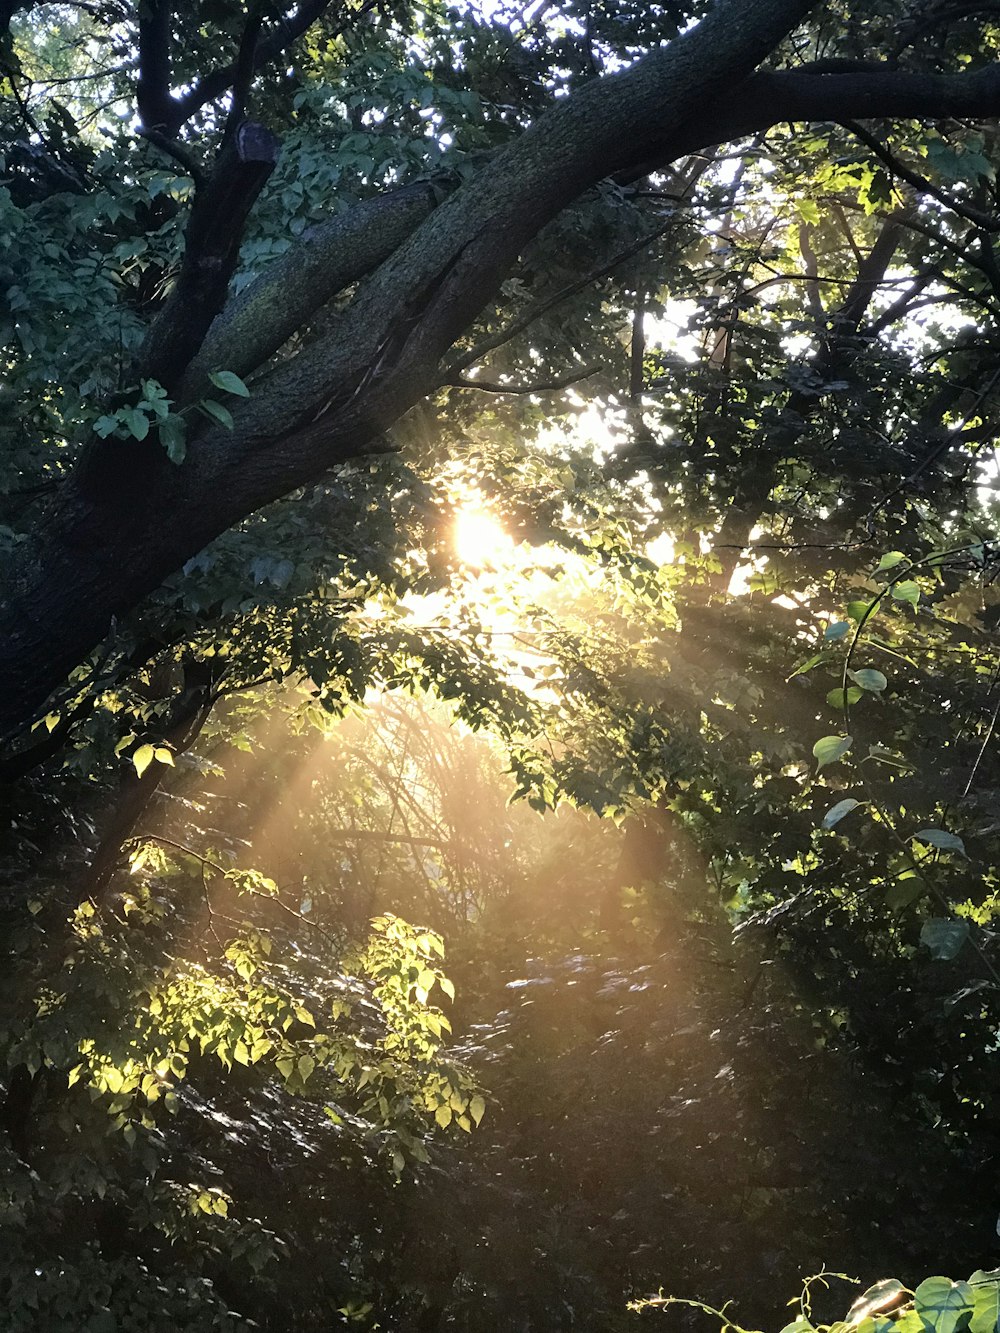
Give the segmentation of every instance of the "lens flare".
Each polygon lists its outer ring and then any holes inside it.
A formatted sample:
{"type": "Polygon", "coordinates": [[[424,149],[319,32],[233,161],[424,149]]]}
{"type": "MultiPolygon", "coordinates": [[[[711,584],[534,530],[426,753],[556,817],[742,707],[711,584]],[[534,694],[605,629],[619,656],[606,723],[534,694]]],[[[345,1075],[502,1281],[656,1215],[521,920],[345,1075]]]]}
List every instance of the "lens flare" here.
{"type": "Polygon", "coordinates": [[[481,508],[465,508],[458,511],[455,522],[454,540],[456,552],[463,563],[473,568],[495,567],[511,554],[515,543],[493,516],[481,508]]]}

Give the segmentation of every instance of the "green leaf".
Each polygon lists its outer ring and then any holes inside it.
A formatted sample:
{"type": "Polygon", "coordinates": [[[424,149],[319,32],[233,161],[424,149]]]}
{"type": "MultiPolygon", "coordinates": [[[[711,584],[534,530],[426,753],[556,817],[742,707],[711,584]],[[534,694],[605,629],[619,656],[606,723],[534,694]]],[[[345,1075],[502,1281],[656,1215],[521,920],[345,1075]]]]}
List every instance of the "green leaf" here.
{"type": "Polygon", "coordinates": [[[974,1301],[973,1290],[967,1282],[954,1282],[944,1277],[929,1277],[917,1287],[914,1296],[916,1310],[929,1333],[954,1333],[961,1317],[972,1308],[974,1301]]]}
{"type": "Polygon", "coordinates": [[[141,778],[146,770],[154,759],[156,747],[152,744],[144,744],[135,751],[132,756],[132,761],[138,777],[141,778]]]}
{"type": "Polygon", "coordinates": [[[930,845],[940,850],[957,852],[964,857],[968,857],[962,838],[955,834],[948,831],[934,828],[920,830],[913,836],[930,845]]]}
{"type": "Polygon", "coordinates": [[[817,771],[828,765],[839,761],[850,749],[853,743],[853,737],[832,735],[821,738],[814,744],[812,752],[817,761],[817,771]]]}
{"type": "Polygon", "coordinates": [[[1000,1287],[996,1278],[979,1270],[969,1280],[974,1289],[974,1308],[970,1323],[970,1333],[996,1333],[1000,1319],[1000,1287]]]}
{"type": "Polygon", "coordinates": [[[422,992],[425,998],[433,987],[437,979],[435,973],[428,969],[424,969],[419,974],[416,983],[416,987],[418,994],[422,992]]]}
{"type": "Polygon", "coordinates": [[[824,633],[824,641],[831,642],[837,641],[845,637],[851,629],[851,625],[849,621],[839,621],[828,625],[824,633]]]}
{"type": "Polygon", "coordinates": [[[231,413],[222,404],[210,399],[202,399],[198,405],[205,414],[212,418],[229,430],[233,429],[234,423],[231,413]]]}
{"type": "Polygon", "coordinates": [[[858,600],[852,600],[846,607],[848,617],[853,621],[859,623],[867,618],[872,609],[872,604],[870,601],[858,600]]]}
{"type": "Polygon", "coordinates": [[[920,875],[908,871],[906,875],[900,875],[887,891],[886,896],[886,903],[892,912],[901,912],[919,899],[925,894],[927,887],[920,875]]]}
{"type": "Polygon", "coordinates": [[[144,440],[149,433],[150,425],[148,417],[141,411],[135,408],[125,410],[122,414],[123,419],[133,437],[138,441],[144,440]]]}
{"type": "Polygon", "coordinates": [[[885,1279],[870,1287],[853,1303],[848,1314],[848,1324],[856,1325],[888,1309],[895,1308],[910,1292],[896,1279],[885,1279]]]}
{"type": "Polygon", "coordinates": [[[182,463],[186,455],[186,424],[183,418],[172,413],[159,426],[159,439],[166,452],[168,459],[176,465],[182,463]]]}
{"type": "Polygon", "coordinates": [[[477,1094],[472,1097],[469,1104],[469,1114],[477,1127],[480,1123],[486,1110],[486,1105],[483,1097],[477,1094]]]}
{"type": "Polygon", "coordinates": [[[949,961],[956,957],[968,937],[970,928],[967,919],[933,918],[924,923],[920,935],[920,942],[925,945],[936,960],[949,961]]]}
{"type": "Polygon", "coordinates": [[[438,1125],[443,1128],[447,1128],[451,1123],[452,1117],[452,1111],[450,1106],[445,1104],[438,1106],[435,1112],[435,1119],[438,1125]]]}
{"type": "Polygon", "coordinates": [[[93,427],[94,433],[102,438],[106,438],[117,431],[119,424],[117,416],[106,414],[99,417],[94,423],[93,427]]]}
{"type": "Polygon", "coordinates": [[[919,585],[914,580],[905,580],[893,586],[892,595],[894,600],[908,602],[915,606],[918,604],[920,595],[919,585]]]}
{"type": "Polygon", "coordinates": [[[156,747],[154,754],[155,759],[162,764],[169,766],[175,766],[174,756],[171,750],[165,747],[156,747]]]}
{"type": "Polygon", "coordinates": [[[854,682],[864,690],[874,692],[882,692],[887,686],[887,678],[880,670],[869,668],[864,668],[857,671],[850,671],[849,675],[854,682]]]}
{"type": "Polygon", "coordinates": [[[880,572],[892,569],[907,559],[906,554],[898,551],[892,551],[882,555],[877,568],[877,572],[880,572]]]}
{"type": "Polygon", "coordinates": [[[822,828],[831,829],[847,815],[860,806],[861,802],[853,798],[845,798],[833,806],[827,811],[822,820],[822,828]]]}
{"type": "Polygon", "coordinates": [[[825,651],[821,651],[811,657],[804,663],[797,668],[788,678],[789,680],[799,675],[807,673],[819,665],[831,659],[832,654],[825,651]]]}
{"type": "Polygon", "coordinates": [[[826,699],[828,704],[841,711],[847,706],[855,704],[862,698],[863,690],[857,686],[852,685],[845,690],[840,686],[828,692],[826,699]]]}
{"type": "Polygon", "coordinates": [[[231,371],[223,370],[210,373],[208,377],[211,383],[216,387],[231,394],[245,398],[250,397],[250,391],[241,378],[231,371]]]}

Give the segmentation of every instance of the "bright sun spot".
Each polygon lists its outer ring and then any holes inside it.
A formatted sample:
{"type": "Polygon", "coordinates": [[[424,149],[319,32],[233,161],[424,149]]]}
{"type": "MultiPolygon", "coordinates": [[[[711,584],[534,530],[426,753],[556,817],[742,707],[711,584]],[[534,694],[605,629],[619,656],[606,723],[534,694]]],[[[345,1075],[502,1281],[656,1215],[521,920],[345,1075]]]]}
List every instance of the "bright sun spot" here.
{"type": "Polygon", "coordinates": [[[513,551],[514,542],[494,517],[481,508],[464,508],[458,511],[455,523],[455,547],[460,560],[467,565],[476,568],[498,565],[513,551]]]}
{"type": "Polygon", "coordinates": [[[662,566],[673,562],[675,554],[675,544],[673,536],[669,533],[663,531],[661,534],[647,543],[645,550],[647,557],[655,563],[662,566]]]}

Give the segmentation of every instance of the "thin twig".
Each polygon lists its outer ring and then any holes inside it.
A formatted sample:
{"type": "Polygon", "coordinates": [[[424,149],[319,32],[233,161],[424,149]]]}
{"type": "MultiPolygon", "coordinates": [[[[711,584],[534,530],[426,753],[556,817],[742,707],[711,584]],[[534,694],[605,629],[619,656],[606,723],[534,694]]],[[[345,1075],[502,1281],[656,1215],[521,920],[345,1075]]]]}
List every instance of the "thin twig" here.
{"type": "MultiPolygon", "coordinates": [[[[225,878],[230,878],[230,872],[223,866],[186,845],[163,835],[152,833],[140,833],[123,841],[122,847],[145,842],[153,842],[177,851],[194,859],[203,867],[207,867],[225,878]]],[[[282,911],[319,935],[339,951],[341,947],[341,943],[315,922],[287,905],[278,897],[262,893],[250,888],[246,890],[248,896],[259,898],[273,904],[282,911]]]]}
{"type": "Polygon", "coordinates": [[[602,364],[597,363],[552,379],[531,384],[518,384],[472,379],[457,375],[440,383],[439,387],[452,387],[477,390],[495,394],[528,395],[558,390],[591,377],[599,372],[604,368],[602,364]]]}
{"type": "Polygon", "coordinates": [[[473,347],[452,360],[444,369],[442,383],[448,383],[451,377],[455,376],[488,353],[506,343],[557,305],[613,272],[619,265],[665,235],[675,224],[676,218],[672,216],[664,225],[644,235],[621,251],[605,264],[587,274],[582,278],[560,289],[549,298],[535,303],[497,332],[484,338],[473,347]]]}
{"type": "Polygon", "coordinates": [[[1000,218],[957,201],[926,178],[903,163],[875,136],[853,121],[844,121],[844,126],[867,146],[877,158],[896,175],[922,193],[928,194],[960,216],[989,232],[1000,232],[1000,218]]]}

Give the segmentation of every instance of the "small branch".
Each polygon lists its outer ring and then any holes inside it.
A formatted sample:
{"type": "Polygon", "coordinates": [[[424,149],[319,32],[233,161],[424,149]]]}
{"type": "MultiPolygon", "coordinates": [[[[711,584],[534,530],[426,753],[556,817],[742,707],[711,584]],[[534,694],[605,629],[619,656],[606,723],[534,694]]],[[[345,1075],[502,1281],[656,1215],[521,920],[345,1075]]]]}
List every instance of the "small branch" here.
{"type": "Polygon", "coordinates": [[[931,196],[955,213],[983,230],[993,233],[1000,232],[1000,218],[958,201],[920,174],[904,164],[875,136],[853,121],[843,121],[844,126],[867,146],[874,155],[891,171],[918,191],[931,196]]]}
{"type": "MultiPolygon", "coordinates": [[[[150,842],[172,849],[195,860],[204,869],[208,869],[224,878],[230,878],[226,868],[212,859],[203,855],[187,845],[165,836],[154,833],[141,833],[124,840],[121,847],[150,842]]],[[[341,949],[343,943],[332,936],[316,922],[284,903],[279,897],[250,889],[245,891],[248,896],[273,905],[323,938],[337,950],[341,949]]]]}
{"type": "MultiPolygon", "coordinates": [[[[993,709],[988,727],[976,756],[961,796],[963,800],[968,797],[980,766],[995,732],[1000,714],[1000,695],[998,695],[997,701],[993,709]]],[[[994,689],[996,686],[996,679],[994,679],[994,689]]]]}
{"type": "MultiPolygon", "coordinates": [[[[297,9],[287,18],[282,20],[264,40],[258,42],[255,36],[252,62],[242,75],[248,87],[253,75],[277,57],[307,31],[329,7],[331,0],[302,0],[297,9]]],[[[240,78],[240,60],[243,55],[243,47],[235,62],[213,71],[197,82],[186,94],[175,100],[174,127],[175,131],[203,106],[218,99],[235,86],[240,78]]],[[[329,35],[337,36],[374,8],[378,0],[365,0],[352,11],[347,11],[342,21],[334,26],[329,35]]]]}
{"type": "Polygon", "coordinates": [[[451,387],[472,389],[495,394],[528,395],[559,390],[593,376],[604,368],[602,364],[597,363],[580,370],[576,370],[550,380],[527,385],[519,385],[481,380],[473,380],[458,376],[442,381],[439,387],[451,387]]]}
{"type": "MultiPolygon", "coordinates": [[[[962,443],[968,437],[961,424],[954,428],[946,430],[943,437],[925,456],[913,470],[871,507],[861,520],[868,523],[889,504],[889,502],[915,482],[928,468],[949,452],[954,445],[962,443]]],[[[965,410],[965,421],[976,415],[985,400],[1000,380],[999,368],[978,391],[973,403],[965,410]]]]}
{"type": "Polygon", "coordinates": [[[189,175],[197,188],[202,189],[207,183],[203,167],[191,149],[161,130],[142,128],[139,133],[142,137],[181,167],[185,174],[189,175]]]}
{"type": "Polygon", "coordinates": [[[933,295],[924,298],[920,295],[936,275],[928,271],[923,271],[912,278],[909,290],[903,292],[878,318],[866,325],[865,336],[872,340],[893,324],[914,310],[926,305],[940,303],[943,298],[933,295]]]}
{"type": "Polygon", "coordinates": [[[449,839],[416,836],[408,833],[396,833],[357,829],[329,829],[324,832],[324,838],[345,841],[361,841],[394,842],[415,846],[430,847],[441,849],[451,846],[449,839]]]}
{"type": "Polygon", "coordinates": [[[633,307],[630,352],[629,399],[633,404],[638,403],[642,395],[644,382],[645,339],[644,318],[647,295],[646,279],[643,277],[638,280],[633,307]]]}
{"type": "Polygon", "coordinates": [[[202,344],[212,322],[222,309],[237,262],[247,215],[277,162],[278,144],[271,132],[254,122],[244,122],[222,149],[211,177],[197,193],[186,231],[184,259],[172,295],[150,331],[142,356],[142,375],[160,381],[171,393],[202,344]]]}

